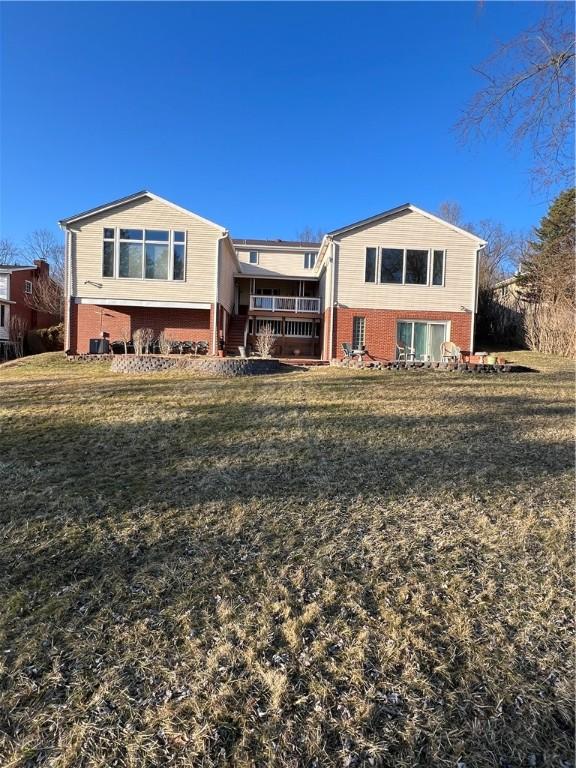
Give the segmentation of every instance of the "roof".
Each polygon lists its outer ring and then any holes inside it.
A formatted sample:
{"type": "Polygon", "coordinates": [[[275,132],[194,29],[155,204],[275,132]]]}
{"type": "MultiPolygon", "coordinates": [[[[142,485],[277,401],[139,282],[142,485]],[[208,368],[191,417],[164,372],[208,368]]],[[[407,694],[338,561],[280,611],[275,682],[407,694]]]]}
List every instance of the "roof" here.
{"type": "Polygon", "coordinates": [[[258,239],[241,239],[233,238],[232,241],[234,244],[239,246],[244,245],[248,246],[252,245],[256,246],[279,247],[307,248],[312,249],[316,249],[320,248],[321,243],[298,241],[291,241],[279,239],[274,240],[258,239]]]}
{"type": "Polygon", "coordinates": [[[450,223],[410,203],[406,203],[372,216],[368,218],[358,221],[328,233],[329,237],[339,236],[360,228],[366,226],[407,211],[416,212],[453,230],[473,240],[479,245],[486,245],[485,241],[477,236],[450,223]]]}
{"type": "Polygon", "coordinates": [[[125,197],[112,201],[60,220],[59,225],[64,227],[75,222],[94,215],[144,198],[159,201],[204,223],[226,232],[225,228],[209,220],[199,216],[191,211],[181,207],[147,190],[142,190],[125,197]]]}
{"type": "Polygon", "coordinates": [[[37,266],[32,264],[32,265],[8,264],[0,264],[0,271],[5,270],[13,271],[16,270],[33,270],[37,269],[37,266]]]}

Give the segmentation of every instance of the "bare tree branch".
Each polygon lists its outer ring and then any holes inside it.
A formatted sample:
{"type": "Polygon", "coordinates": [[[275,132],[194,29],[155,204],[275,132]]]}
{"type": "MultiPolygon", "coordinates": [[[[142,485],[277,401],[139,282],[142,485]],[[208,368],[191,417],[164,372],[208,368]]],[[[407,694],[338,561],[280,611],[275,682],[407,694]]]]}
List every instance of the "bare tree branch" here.
{"type": "Polygon", "coordinates": [[[15,264],[22,256],[21,249],[13,242],[6,238],[0,239],[0,265],[15,264]]]}
{"type": "Polygon", "coordinates": [[[574,12],[571,3],[551,4],[544,18],[535,26],[507,43],[500,43],[495,52],[476,70],[486,81],[486,86],[477,92],[457,125],[462,140],[470,142],[495,132],[508,134],[512,147],[530,146],[536,164],[531,170],[534,181],[540,186],[560,183],[573,177],[574,161],[574,97],[576,93],[574,70],[575,53],[574,42],[574,12]]]}

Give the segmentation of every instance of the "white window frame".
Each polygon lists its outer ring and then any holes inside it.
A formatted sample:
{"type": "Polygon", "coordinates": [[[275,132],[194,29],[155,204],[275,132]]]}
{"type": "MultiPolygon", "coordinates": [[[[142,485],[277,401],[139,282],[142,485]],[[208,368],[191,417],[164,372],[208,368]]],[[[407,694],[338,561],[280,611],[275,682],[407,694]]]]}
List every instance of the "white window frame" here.
{"type": "Polygon", "coordinates": [[[304,269],[309,270],[314,269],[318,253],[317,251],[310,251],[304,253],[304,269]]]}
{"type": "Polygon", "coordinates": [[[351,342],[354,349],[358,349],[365,348],[366,342],[366,316],[361,315],[353,316],[352,329],[352,335],[351,342]],[[354,328],[356,320],[362,320],[362,328],[361,339],[358,344],[354,343],[355,328],[354,328]]]}
{"type": "Polygon", "coordinates": [[[291,338],[305,338],[310,339],[319,338],[319,333],[317,334],[319,324],[311,320],[289,319],[284,319],[284,336],[291,338]],[[293,326],[298,327],[305,326],[310,327],[311,333],[305,334],[299,332],[293,333],[286,330],[293,326]]]}
{"type": "Polygon", "coordinates": [[[120,227],[103,227],[102,233],[101,278],[106,279],[135,280],[148,282],[181,283],[186,282],[187,257],[187,229],[165,229],[160,227],[124,225],[120,227]],[[155,245],[165,245],[169,248],[168,273],[168,278],[146,278],[146,266],[145,249],[147,243],[155,245]],[[130,243],[142,245],[142,268],[140,277],[124,277],[119,275],[120,243],[130,243]],[[114,229],[114,271],[113,278],[103,276],[103,242],[112,242],[112,238],[104,238],[104,229],[114,229]],[[174,279],[174,245],[182,245],[184,249],[184,258],[183,279],[174,279]],[[128,240],[120,238],[120,229],[142,230],[143,240],[128,240]],[[168,241],[146,240],[146,230],[168,232],[169,236],[168,241]],[[174,240],[176,232],[181,232],[185,235],[183,241],[174,240]]]}
{"type": "Polygon", "coordinates": [[[24,280],[24,293],[28,295],[32,295],[33,291],[33,284],[31,280],[24,280]]]}
{"type": "Polygon", "coordinates": [[[363,280],[364,284],[369,285],[400,286],[409,286],[419,288],[445,288],[445,282],[447,251],[445,248],[433,247],[426,248],[418,246],[402,246],[389,245],[385,246],[366,246],[364,250],[364,260],[363,264],[364,276],[363,280]],[[402,251],[402,282],[382,282],[381,277],[381,268],[382,250],[385,248],[394,249],[402,251]],[[407,250],[427,251],[427,270],[426,283],[406,283],[407,250]],[[433,284],[433,263],[435,251],[442,252],[443,256],[442,284],[437,285],[433,284]],[[371,281],[366,280],[366,261],[368,248],[376,249],[375,280],[371,281]]]}
{"type": "Polygon", "coordinates": [[[251,331],[252,331],[252,335],[257,336],[260,332],[259,328],[266,324],[270,324],[273,330],[275,336],[283,336],[283,322],[281,318],[258,317],[249,318],[252,322],[251,331]],[[274,329],[278,323],[281,331],[277,333],[274,329]]]}
{"type": "MultiPolygon", "coordinates": [[[[395,335],[395,345],[398,345],[398,325],[401,323],[412,323],[412,329],[410,347],[414,349],[414,345],[415,323],[426,323],[428,327],[432,325],[443,325],[445,329],[444,336],[444,341],[449,341],[451,337],[451,321],[447,320],[433,320],[409,318],[405,319],[400,318],[396,320],[395,335]]],[[[429,348],[429,331],[427,331],[427,348],[429,348]]]]}
{"type": "Polygon", "coordinates": [[[248,263],[251,265],[259,265],[259,251],[255,250],[252,250],[248,252],[248,263]],[[255,254],[256,259],[254,262],[251,260],[252,256],[252,254],[255,254]]]}
{"type": "Polygon", "coordinates": [[[440,248],[432,248],[431,251],[430,266],[429,264],[430,272],[429,281],[430,287],[435,288],[440,288],[445,287],[446,261],[446,249],[440,248]],[[443,254],[442,269],[442,278],[441,283],[437,285],[432,283],[433,279],[434,255],[435,252],[440,252],[443,254]]]}

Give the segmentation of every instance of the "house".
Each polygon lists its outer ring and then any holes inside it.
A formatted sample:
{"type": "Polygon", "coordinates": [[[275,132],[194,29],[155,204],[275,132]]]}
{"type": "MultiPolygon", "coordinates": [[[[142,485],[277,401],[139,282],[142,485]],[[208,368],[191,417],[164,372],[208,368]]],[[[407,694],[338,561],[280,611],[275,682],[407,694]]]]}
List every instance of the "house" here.
{"type": "Polygon", "coordinates": [[[97,347],[99,339],[117,340],[132,335],[137,328],[149,327],[178,340],[205,340],[212,354],[223,348],[233,355],[241,345],[250,348],[263,325],[271,325],[276,336],[277,356],[330,359],[341,356],[343,342],[365,347],[374,358],[395,359],[398,344],[413,348],[416,359],[439,359],[441,341],[450,340],[472,352],[477,295],[479,251],[486,245],[481,239],[409,203],[329,232],[320,243],[232,238],[227,229],[146,190],[64,219],[60,223],[66,234],[66,349],[71,353],[85,353],[97,347]]]}
{"type": "Polygon", "coordinates": [[[9,340],[11,336],[11,327],[14,331],[16,318],[19,320],[20,332],[50,326],[55,319],[50,315],[36,310],[32,307],[35,285],[38,280],[49,276],[49,266],[46,261],[39,259],[34,261],[32,265],[22,265],[10,264],[0,265],[0,340],[9,340]]]}

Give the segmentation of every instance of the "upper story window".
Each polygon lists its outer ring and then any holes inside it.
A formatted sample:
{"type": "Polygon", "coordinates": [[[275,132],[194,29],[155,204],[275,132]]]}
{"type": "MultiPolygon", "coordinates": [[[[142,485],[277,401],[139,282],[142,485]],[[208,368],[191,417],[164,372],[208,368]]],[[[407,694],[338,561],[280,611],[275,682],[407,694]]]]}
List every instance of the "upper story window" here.
{"type": "Polygon", "coordinates": [[[31,295],[33,291],[33,286],[31,281],[29,280],[25,280],[24,283],[24,293],[27,294],[31,295]]]}
{"type": "Polygon", "coordinates": [[[385,284],[407,284],[431,286],[443,286],[445,277],[445,250],[367,247],[365,255],[365,282],[385,284]]]}
{"type": "Polygon", "coordinates": [[[313,269],[315,265],[317,256],[317,252],[306,252],[304,255],[304,269],[313,269]]]}
{"type": "Polygon", "coordinates": [[[376,282],[376,272],[377,248],[366,248],[365,273],[365,282],[376,282]]]}
{"type": "Polygon", "coordinates": [[[0,274],[0,298],[8,299],[8,279],[9,281],[8,275],[4,274],[0,274]]]}
{"type": "Polygon", "coordinates": [[[255,265],[259,264],[259,255],[258,251],[250,251],[249,254],[249,263],[255,265]]]}
{"type": "Polygon", "coordinates": [[[185,232],[181,231],[123,228],[103,228],[103,251],[102,274],[105,277],[160,280],[184,280],[185,270],[185,232]]]}

